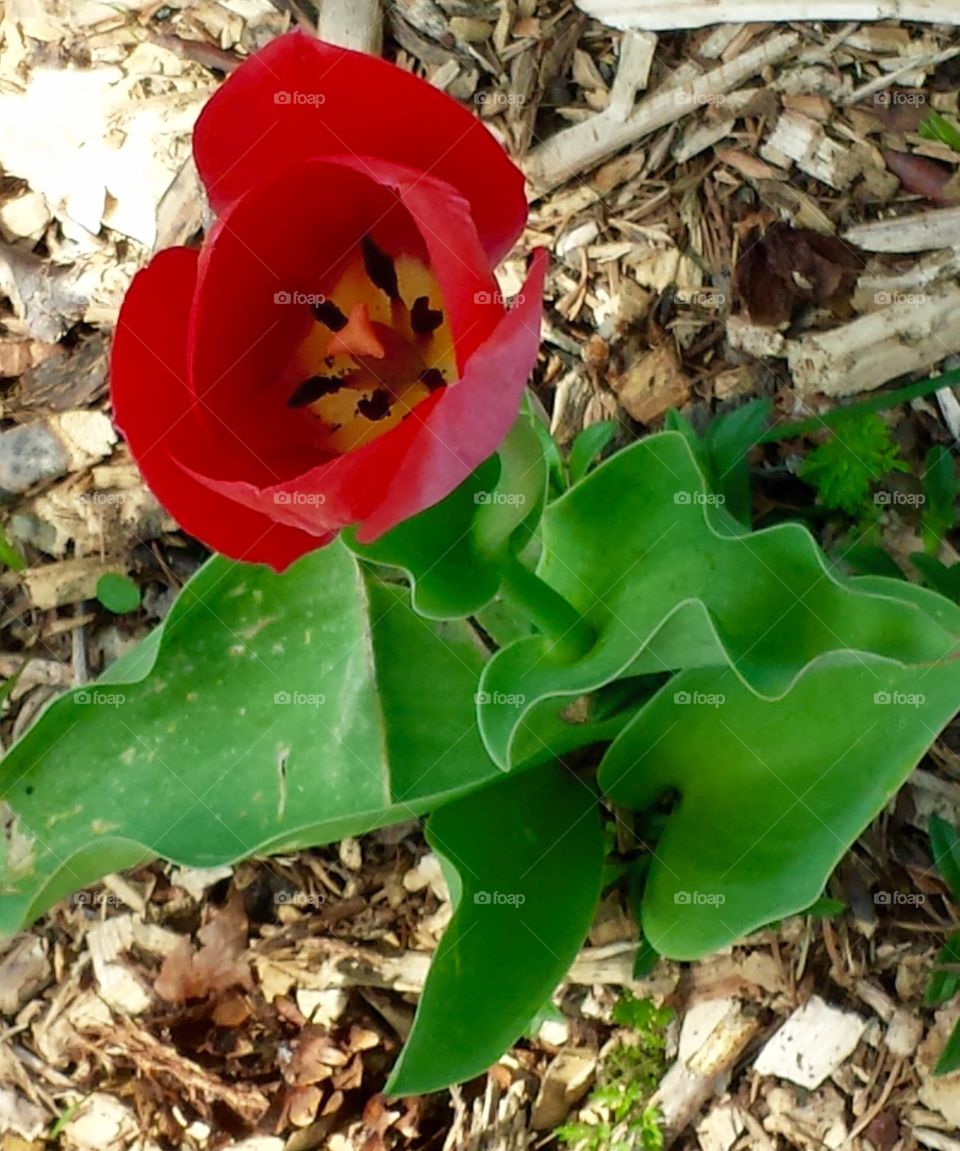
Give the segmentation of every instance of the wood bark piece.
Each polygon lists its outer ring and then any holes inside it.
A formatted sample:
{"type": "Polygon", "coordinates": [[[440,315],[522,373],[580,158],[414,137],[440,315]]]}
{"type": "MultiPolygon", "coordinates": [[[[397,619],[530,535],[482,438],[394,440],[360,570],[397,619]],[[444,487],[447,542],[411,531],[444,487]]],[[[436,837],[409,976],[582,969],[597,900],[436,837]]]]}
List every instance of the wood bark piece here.
{"type": "Polygon", "coordinates": [[[731,61],[678,85],[664,88],[641,101],[626,118],[620,118],[609,109],[560,132],[530,152],[524,164],[526,174],[538,194],[543,194],[582,172],[594,167],[621,149],[699,109],[712,98],[735,89],[766,66],[784,58],[797,47],[800,38],[792,32],[774,36],[731,61]]]}
{"type": "Polygon", "coordinates": [[[793,1013],[765,1045],[754,1066],[757,1073],[785,1079],[809,1090],[816,1089],[847,1060],[857,1047],[866,1028],[866,1022],[856,1014],[833,1007],[817,996],[812,996],[809,1001],[793,1013]]]}
{"type": "Polygon", "coordinates": [[[586,1094],[593,1082],[597,1063],[597,1056],[588,1050],[563,1051],[553,1058],[543,1074],[539,1092],[534,1102],[531,1115],[531,1127],[536,1131],[551,1131],[565,1121],[573,1108],[586,1094]]]}
{"type": "Polygon", "coordinates": [[[922,213],[879,221],[849,228],[843,234],[843,238],[854,245],[868,251],[898,254],[960,247],[960,206],[930,210],[922,213]]]}
{"type": "Polygon", "coordinates": [[[889,306],[827,332],[811,333],[786,343],[787,359],[797,391],[802,397],[817,392],[833,397],[853,395],[872,390],[897,377],[913,371],[927,371],[960,345],[960,289],[952,288],[930,296],[919,295],[896,300],[889,306]]]}
{"type": "Polygon", "coordinates": [[[809,175],[835,189],[844,189],[849,185],[857,170],[856,158],[852,151],[828,137],[822,125],[807,116],[795,111],[785,111],[780,117],[774,130],[760,149],[761,156],[777,166],[786,167],[792,162],[809,175]]]}
{"type": "Polygon", "coordinates": [[[319,7],[318,35],[322,40],[353,50],[379,56],[382,52],[383,34],[383,14],[381,10],[380,0],[321,0],[319,7]]]}
{"type": "Polygon", "coordinates": [[[651,423],[672,408],[680,408],[689,400],[692,389],[690,380],[683,372],[677,352],[670,337],[665,337],[661,342],[641,354],[619,375],[611,377],[610,385],[622,406],[635,421],[642,423],[651,423]]]}
{"type": "Polygon", "coordinates": [[[25,935],[15,940],[0,962],[0,1014],[13,1015],[42,988],[50,981],[51,969],[44,941],[34,936],[25,935]]]}
{"type": "Polygon", "coordinates": [[[903,21],[960,25],[960,10],[944,0],[687,0],[682,5],[673,0],[577,0],[577,6],[588,15],[618,29],[642,29],[652,31],[695,28],[719,23],[825,21],[874,21],[891,19],[903,21]]]}
{"type": "Polygon", "coordinates": [[[95,598],[97,583],[102,575],[126,568],[126,561],[105,562],[96,557],[86,557],[30,568],[21,575],[32,606],[39,610],[46,610],[95,598]]]}
{"type": "Polygon", "coordinates": [[[670,1146],[695,1118],[729,1073],[759,1030],[759,1022],[747,1015],[739,1001],[730,999],[723,1002],[726,1008],[715,1015],[712,1027],[698,1037],[696,1049],[687,1053],[685,1058],[680,1058],[670,1067],[651,1101],[660,1111],[663,1126],[665,1146],[670,1146]]]}

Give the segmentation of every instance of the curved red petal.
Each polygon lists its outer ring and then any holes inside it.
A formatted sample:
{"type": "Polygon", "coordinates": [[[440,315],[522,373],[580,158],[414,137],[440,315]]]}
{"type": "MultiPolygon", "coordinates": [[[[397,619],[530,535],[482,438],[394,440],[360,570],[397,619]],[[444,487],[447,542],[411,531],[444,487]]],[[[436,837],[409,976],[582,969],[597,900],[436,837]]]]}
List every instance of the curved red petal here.
{"type": "MultiPolygon", "coordinates": [[[[313,321],[308,307],[274,302],[330,291],[348,259],[354,258],[362,237],[369,232],[390,251],[406,251],[429,263],[437,278],[454,339],[458,364],[463,366],[503,319],[504,311],[474,228],[466,201],[450,186],[397,165],[375,160],[363,165],[308,160],[263,183],[232,205],[213,229],[201,254],[198,285],[188,344],[194,392],[210,425],[210,435],[229,437],[244,464],[230,472],[200,469],[227,482],[244,478],[244,501],[259,507],[254,490],[272,489],[315,468],[321,448],[317,424],[310,412],[286,407],[287,395],[278,392],[291,353],[313,321]]],[[[366,512],[378,486],[382,490],[389,477],[379,471],[376,484],[361,484],[368,497],[359,505],[344,497],[334,521],[324,520],[319,508],[282,509],[289,522],[305,527],[304,514],[315,514],[325,526],[353,522],[366,512]]]]}
{"type": "Polygon", "coordinates": [[[237,560],[266,563],[280,572],[302,555],[331,540],[332,534],[320,537],[274,522],[270,517],[225,498],[195,476],[188,464],[208,456],[222,467],[227,465],[222,448],[196,422],[186,381],[186,334],[196,283],[197,253],[181,247],[160,252],[134,279],[121,309],[111,355],[111,394],[115,418],[151,491],[183,528],[211,548],[237,560]]]}
{"type": "Polygon", "coordinates": [[[499,446],[518,414],[524,387],[534,365],[539,347],[542,292],[547,263],[546,249],[535,251],[531,269],[515,307],[503,315],[499,325],[470,359],[459,383],[423,401],[405,421],[375,441],[272,488],[263,489],[247,482],[207,481],[219,491],[253,508],[270,508],[288,524],[305,527],[321,520],[331,529],[360,523],[359,538],[365,543],[444,498],[499,446]]]}
{"type": "Polygon", "coordinates": [[[520,234],[527,215],[523,176],[485,126],[453,99],[426,82],[381,59],[327,44],[300,31],[277,38],[238,68],[204,107],[195,129],[193,151],[213,209],[220,212],[264,178],[284,166],[307,159],[343,155],[380,158],[421,170],[456,187],[471,205],[471,213],[491,267],[499,261],[520,234]]]}
{"type": "MultiPolygon", "coordinates": [[[[417,435],[413,437],[404,459],[394,461],[390,483],[378,507],[362,522],[357,538],[366,543],[445,497],[497,449],[517,417],[525,386],[534,366],[539,348],[543,287],[547,266],[547,251],[541,248],[534,251],[531,269],[513,308],[507,312],[494,332],[472,356],[458,385],[444,391],[433,408],[417,422],[417,435]]],[[[421,413],[418,408],[410,422],[421,413]]]]}
{"type": "Polygon", "coordinates": [[[189,328],[187,352],[192,390],[208,415],[211,435],[230,436],[244,464],[232,473],[218,473],[224,479],[244,478],[262,489],[315,466],[318,456],[317,429],[307,413],[286,408],[286,396],[278,394],[290,357],[313,323],[310,307],[295,301],[311,296],[321,297],[330,291],[365,234],[371,231],[378,242],[423,258],[427,253],[416,227],[393,190],[376,182],[368,174],[325,161],[306,161],[259,185],[229,207],[210,231],[200,257],[196,298],[189,328]]]}

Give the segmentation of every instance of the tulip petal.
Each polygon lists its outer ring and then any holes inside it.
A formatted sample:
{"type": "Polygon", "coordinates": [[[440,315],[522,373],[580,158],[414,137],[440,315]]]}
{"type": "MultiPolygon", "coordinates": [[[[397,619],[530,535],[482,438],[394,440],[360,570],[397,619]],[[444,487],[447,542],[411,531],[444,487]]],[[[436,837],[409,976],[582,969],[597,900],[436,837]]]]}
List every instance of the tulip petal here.
{"type": "Polygon", "coordinates": [[[116,420],[150,489],[185,531],[232,558],[249,562],[264,562],[280,572],[305,553],[329,541],[331,534],[320,537],[275,522],[273,518],[223,497],[197,477],[182,461],[206,458],[221,467],[229,467],[228,453],[196,423],[186,382],[186,338],[196,279],[197,252],[175,247],[160,253],[133,280],[121,310],[111,355],[111,394],[116,420]]]}
{"type": "Polygon", "coordinates": [[[275,39],[236,70],[206,105],[196,125],[193,151],[212,206],[218,214],[268,175],[306,159],[338,156],[375,157],[416,168],[456,187],[471,205],[471,213],[491,268],[507,253],[523,228],[527,212],[523,176],[483,124],[448,95],[382,59],[327,44],[299,31],[275,39]]]}
{"type": "Polygon", "coordinates": [[[355,169],[319,160],[300,164],[259,185],[228,208],[212,228],[200,256],[197,289],[188,338],[191,390],[216,417],[210,434],[222,438],[223,426],[230,428],[236,444],[244,447],[246,462],[234,473],[263,488],[309,469],[322,459],[316,423],[308,412],[287,408],[288,395],[279,393],[288,363],[314,321],[309,305],[296,301],[329,294],[366,233],[373,233],[380,243],[423,259],[427,252],[415,226],[394,191],[355,169]]]}
{"type": "Polygon", "coordinates": [[[403,422],[379,439],[274,487],[263,489],[245,481],[207,480],[216,490],[255,509],[266,509],[289,525],[305,528],[321,523],[330,530],[359,523],[358,540],[370,542],[400,522],[440,501],[496,450],[517,417],[523,393],[539,349],[542,290],[547,264],[546,249],[536,250],[531,269],[515,307],[504,314],[498,326],[468,362],[460,382],[428,398],[403,422]]]}
{"type": "Polygon", "coordinates": [[[543,285],[547,267],[547,252],[543,248],[535,250],[531,269],[516,302],[487,341],[473,354],[459,383],[441,394],[434,409],[418,421],[419,408],[408,422],[416,422],[417,432],[407,455],[392,471],[391,483],[377,509],[362,522],[357,536],[361,543],[370,542],[404,520],[439,501],[496,450],[516,419],[525,387],[534,366],[539,348],[543,285]]]}

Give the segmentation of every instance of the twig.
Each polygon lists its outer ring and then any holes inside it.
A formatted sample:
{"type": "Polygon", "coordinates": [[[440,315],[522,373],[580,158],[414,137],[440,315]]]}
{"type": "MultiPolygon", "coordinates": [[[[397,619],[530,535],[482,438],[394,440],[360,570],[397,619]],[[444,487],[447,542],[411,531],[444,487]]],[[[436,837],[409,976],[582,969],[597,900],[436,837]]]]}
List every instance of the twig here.
{"type": "Polygon", "coordinates": [[[577,6],[588,15],[619,29],[643,29],[652,31],[695,28],[720,23],[780,22],[853,20],[860,21],[894,20],[960,25],[960,11],[940,0],[690,0],[680,5],[674,0],[577,0],[577,6]]]}
{"type": "Polygon", "coordinates": [[[645,98],[626,119],[606,111],[560,132],[530,152],[524,165],[526,174],[538,193],[542,194],[584,171],[591,169],[621,149],[701,108],[707,99],[732,90],[766,66],[788,56],[800,42],[796,33],[782,33],[757,46],[735,59],[691,80],[668,88],[645,98]]]}

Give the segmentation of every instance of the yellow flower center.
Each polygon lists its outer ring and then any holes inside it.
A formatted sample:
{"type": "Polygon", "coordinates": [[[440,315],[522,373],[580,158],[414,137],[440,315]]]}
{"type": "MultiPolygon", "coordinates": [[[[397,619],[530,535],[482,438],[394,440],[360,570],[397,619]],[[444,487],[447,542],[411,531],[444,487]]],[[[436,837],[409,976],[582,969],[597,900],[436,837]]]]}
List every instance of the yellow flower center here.
{"type": "Polygon", "coordinates": [[[427,266],[408,254],[391,259],[368,236],[327,297],[312,306],[314,324],[294,355],[290,378],[296,382],[286,403],[293,408],[308,408],[323,428],[322,446],[334,454],[343,454],[372,441],[394,427],[435,390],[456,380],[456,359],[453,338],[435,277],[427,266]]]}

